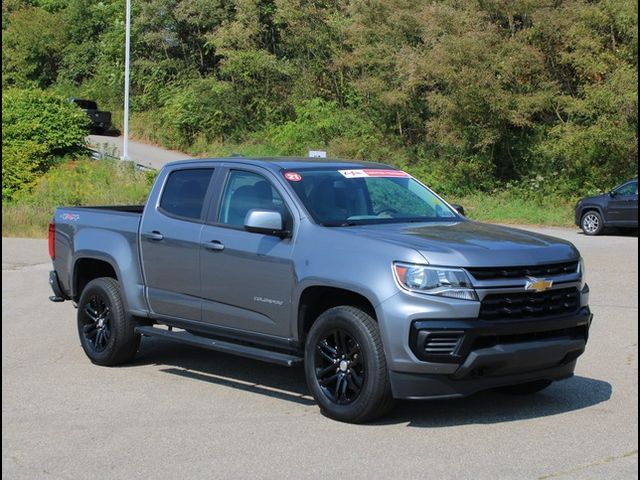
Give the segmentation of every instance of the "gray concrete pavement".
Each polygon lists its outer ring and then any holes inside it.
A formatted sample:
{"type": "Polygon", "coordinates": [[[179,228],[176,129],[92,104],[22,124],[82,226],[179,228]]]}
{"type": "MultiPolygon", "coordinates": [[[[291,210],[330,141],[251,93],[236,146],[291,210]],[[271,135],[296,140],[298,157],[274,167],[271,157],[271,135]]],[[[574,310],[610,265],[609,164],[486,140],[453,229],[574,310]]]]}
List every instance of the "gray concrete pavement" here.
{"type": "Polygon", "coordinates": [[[275,366],[146,338],[135,363],[121,368],[105,368],[92,365],[82,353],[75,328],[75,311],[70,303],[49,303],[47,241],[2,238],[2,477],[7,479],[284,478],[378,478],[569,479],[638,478],[638,371],[638,244],[636,236],[585,237],[570,229],[534,229],[572,240],[585,256],[595,318],[587,351],[578,363],[576,376],[529,397],[508,397],[490,391],[466,399],[431,402],[399,402],[390,417],[369,425],[345,425],[323,417],[308,395],[302,370],[275,366]]]}
{"type": "MultiPolygon", "coordinates": [[[[192,158],[182,152],[176,151],[168,150],[152,145],[130,140],[128,148],[130,159],[143,165],[155,168],[160,168],[166,163],[173,161],[192,158]]],[[[123,137],[118,137],[102,135],[89,135],[88,140],[90,145],[99,151],[119,158],[122,154],[123,148],[123,137]]]]}

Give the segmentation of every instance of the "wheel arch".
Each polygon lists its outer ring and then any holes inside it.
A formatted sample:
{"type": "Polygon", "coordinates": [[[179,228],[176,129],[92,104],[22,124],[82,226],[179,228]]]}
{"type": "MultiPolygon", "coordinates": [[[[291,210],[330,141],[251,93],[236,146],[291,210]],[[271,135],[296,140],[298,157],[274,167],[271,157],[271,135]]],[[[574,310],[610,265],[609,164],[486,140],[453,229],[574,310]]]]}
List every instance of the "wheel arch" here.
{"type": "Polygon", "coordinates": [[[580,221],[582,221],[582,219],[586,213],[593,211],[597,212],[601,217],[603,221],[603,223],[605,222],[605,218],[604,213],[601,206],[593,204],[589,205],[583,205],[580,214],[580,221]]]}
{"type": "Polygon", "coordinates": [[[72,281],[72,298],[76,301],[79,299],[84,289],[89,282],[97,278],[106,277],[112,278],[118,281],[120,277],[117,268],[113,262],[106,259],[92,256],[83,256],[76,259],[74,263],[72,281]]]}
{"type": "Polygon", "coordinates": [[[326,285],[309,285],[301,293],[298,300],[297,313],[297,332],[295,332],[301,345],[305,343],[305,340],[311,327],[320,314],[331,308],[342,305],[350,305],[361,309],[377,321],[377,317],[374,302],[363,293],[348,288],[326,285]]]}

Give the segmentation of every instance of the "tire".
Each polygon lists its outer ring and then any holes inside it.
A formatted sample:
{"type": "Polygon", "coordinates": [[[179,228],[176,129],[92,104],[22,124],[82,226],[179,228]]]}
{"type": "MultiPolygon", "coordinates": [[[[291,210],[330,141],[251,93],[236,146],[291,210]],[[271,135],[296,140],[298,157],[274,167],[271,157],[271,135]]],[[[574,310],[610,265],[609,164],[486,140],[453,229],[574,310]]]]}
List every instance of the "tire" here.
{"type": "Polygon", "coordinates": [[[551,380],[539,380],[526,383],[506,386],[496,389],[502,393],[512,395],[527,395],[536,393],[543,390],[553,383],[551,380]]]}
{"type": "Polygon", "coordinates": [[[128,362],[134,358],[140,343],[140,335],[135,332],[132,317],[126,313],[122,299],[119,283],[115,279],[104,277],[95,279],[88,283],[82,292],[78,306],[77,320],[78,332],[81,344],[85,353],[93,363],[105,366],[112,366],[128,362]]]}
{"type": "Polygon", "coordinates": [[[602,233],[604,229],[604,223],[602,217],[598,211],[592,210],[584,213],[581,219],[581,227],[583,231],[586,235],[598,235],[602,233]]]}
{"type": "Polygon", "coordinates": [[[313,325],[307,338],[305,350],[305,371],[308,387],[324,415],[336,420],[352,423],[358,423],[370,420],[383,415],[391,409],[393,403],[387,366],[377,323],[371,316],[357,308],[349,306],[339,306],[330,309],[321,314],[313,325]]]}

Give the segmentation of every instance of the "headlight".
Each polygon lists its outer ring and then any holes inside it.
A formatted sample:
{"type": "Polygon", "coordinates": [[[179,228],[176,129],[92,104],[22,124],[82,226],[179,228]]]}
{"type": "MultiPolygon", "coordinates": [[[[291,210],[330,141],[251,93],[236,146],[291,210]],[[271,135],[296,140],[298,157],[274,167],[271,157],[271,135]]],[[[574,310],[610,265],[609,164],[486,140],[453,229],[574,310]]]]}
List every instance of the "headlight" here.
{"type": "Polygon", "coordinates": [[[460,269],[399,263],[394,263],[393,268],[396,279],[400,286],[411,291],[419,293],[466,300],[479,300],[465,271],[460,269]]]}

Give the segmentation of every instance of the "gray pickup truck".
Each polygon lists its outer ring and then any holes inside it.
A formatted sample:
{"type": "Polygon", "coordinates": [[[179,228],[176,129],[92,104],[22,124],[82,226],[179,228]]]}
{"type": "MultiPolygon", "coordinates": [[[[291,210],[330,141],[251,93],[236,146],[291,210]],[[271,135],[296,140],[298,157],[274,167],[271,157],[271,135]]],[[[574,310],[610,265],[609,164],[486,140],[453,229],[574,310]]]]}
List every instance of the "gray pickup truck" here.
{"type": "Polygon", "coordinates": [[[310,392],[325,415],[342,421],[361,422],[385,414],[394,400],[456,397],[495,387],[509,393],[533,393],[573,374],[577,358],[585,350],[591,318],[582,259],[573,244],[549,236],[471,221],[407,173],[382,164],[305,158],[222,158],[174,162],[162,168],[145,206],[58,208],[49,229],[49,246],[54,268],[49,277],[54,301],[72,300],[78,308],[77,324],[81,345],[92,363],[114,365],[133,360],[143,336],[153,336],[287,366],[303,363],[310,392]]]}

